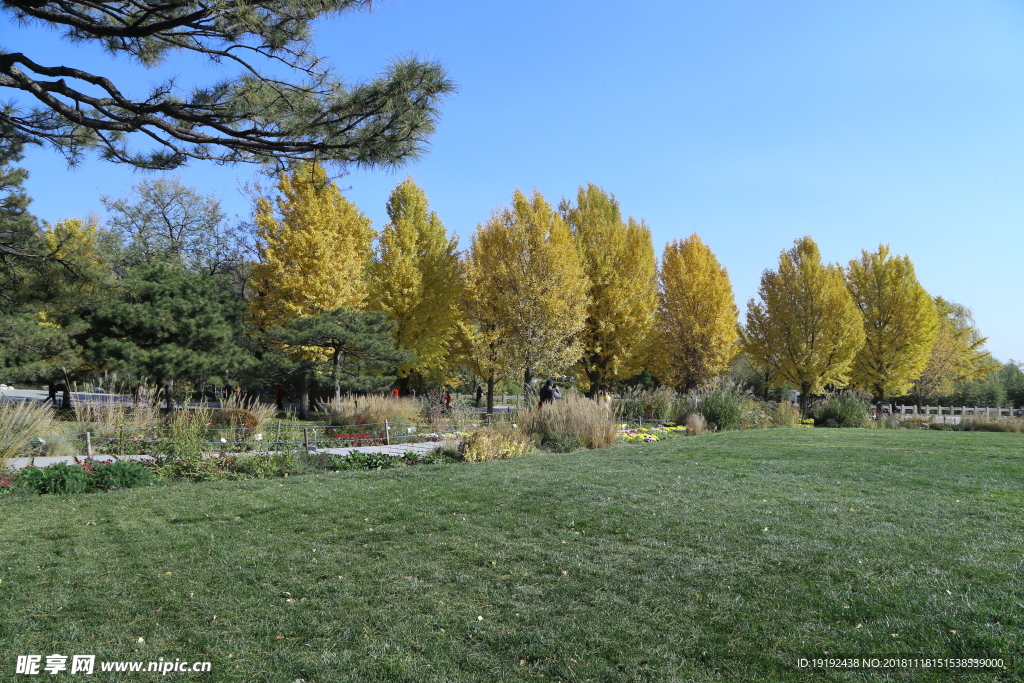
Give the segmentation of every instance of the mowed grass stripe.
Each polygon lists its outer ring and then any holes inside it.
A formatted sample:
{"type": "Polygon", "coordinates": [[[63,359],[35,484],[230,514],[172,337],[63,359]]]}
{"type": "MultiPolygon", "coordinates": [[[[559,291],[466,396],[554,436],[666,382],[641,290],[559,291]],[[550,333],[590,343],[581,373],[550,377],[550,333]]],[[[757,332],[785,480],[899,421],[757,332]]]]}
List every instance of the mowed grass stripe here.
{"type": "Polygon", "coordinates": [[[952,680],[949,671],[890,672],[797,670],[797,657],[848,656],[1003,657],[1007,671],[958,672],[960,681],[1020,680],[1023,670],[1024,437],[1011,434],[792,429],[737,432],[567,455],[533,455],[511,461],[150,488],[99,495],[2,499],[1,594],[7,607],[0,625],[1,668],[12,671],[16,654],[95,654],[98,660],[208,659],[214,663],[206,681],[678,680],[952,680]]]}

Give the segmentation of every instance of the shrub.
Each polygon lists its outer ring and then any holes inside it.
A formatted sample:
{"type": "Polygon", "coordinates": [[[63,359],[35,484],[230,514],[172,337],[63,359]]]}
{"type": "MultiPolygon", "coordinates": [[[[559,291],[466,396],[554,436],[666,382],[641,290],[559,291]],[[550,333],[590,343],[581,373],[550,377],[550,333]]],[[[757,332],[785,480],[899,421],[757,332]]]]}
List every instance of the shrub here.
{"type": "Polygon", "coordinates": [[[216,458],[204,458],[200,456],[193,456],[184,457],[176,455],[156,457],[153,467],[159,477],[170,480],[195,481],[204,481],[224,478],[226,472],[220,468],[216,458]]]}
{"type": "Polygon", "coordinates": [[[869,398],[862,393],[849,391],[832,393],[824,401],[813,407],[811,411],[814,417],[815,426],[850,428],[855,427],[863,427],[868,417],[870,410],[869,398]]]}
{"type": "Polygon", "coordinates": [[[738,429],[743,421],[748,394],[730,383],[720,383],[696,392],[696,409],[705,419],[709,423],[714,423],[719,431],[738,429]]]}
{"type": "Polygon", "coordinates": [[[532,450],[533,443],[529,437],[523,433],[516,430],[480,428],[470,434],[459,446],[459,460],[466,462],[480,462],[518,457],[532,450]]]}
{"type": "Polygon", "coordinates": [[[933,422],[929,424],[929,429],[943,429],[949,431],[974,431],[997,432],[1020,433],[1024,432],[1024,419],[1016,417],[1004,418],[971,417],[962,419],[958,424],[933,422]]]}
{"type": "Polygon", "coordinates": [[[425,452],[410,451],[405,454],[405,461],[409,464],[437,464],[457,461],[458,457],[458,451],[457,447],[451,446],[442,446],[425,452]]]}
{"type": "Polygon", "coordinates": [[[130,488],[147,485],[152,481],[152,475],[149,469],[137,463],[121,461],[115,461],[108,463],[98,463],[92,466],[92,483],[94,487],[103,490],[130,488]]]}
{"type": "Polygon", "coordinates": [[[18,472],[17,485],[40,494],[78,494],[87,492],[92,488],[91,473],[84,467],[60,462],[45,468],[27,467],[18,472]]]}
{"type": "Polygon", "coordinates": [[[395,468],[405,466],[405,460],[401,457],[392,456],[382,452],[371,453],[354,451],[350,453],[330,456],[327,464],[330,469],[340,470],[357,469],[378,470],[395,468]]]}
{"type": "Polygon", "coordinates": [[[676,401],[673,407],[673,420],[678,423],[685,424],[689,416],[697,412],[705,419],[705,428],[711,430],[731,430],[755,426],[764,426],[767,420],[760,415],[763,411],[761,405],[752,399],[748,393],[730,382],[721,382],[692,392],[676,401]]]}
{"type": "Polygon", "coordinates": [[[459,460],[459,449],[457,445],[452,443],[446,443],[426,453],[420,454],[420,463],[428,464],[425,459],[429,455],[432,461],[430,464],[451,462],[455,462],[459,460]]]}
{"type": "Polygon", "coordinates": [[[540,407],[532,406],[516,414],[519,430],[532,437],[538,446],[556,452],[569,452],[582,448],[592,449],[612,445],[617,434],[616,416],[612,411],[595,401],[577,396],[571,396],[540,407]]]}
{"type": "Polygon", "coordinates": [[[707,428],[707,424],[703,415],[697,412],[687,415],[685,419],[686,434],[693,436],[701,435],[707,428]]]}
{"type": "Polygon", "coordinates": [[[250,434],[262,430],[276,414],[276,406],[262,403],[254,398],[248,399],[231,394],[220,402],[221,410],[230,412],[240,410],[245,411],[244,424],[237,421],[232,422],[235,427],[243,427],[250,430],[250,434]]]}
{"type": "Polygon", "coordinates": [[[281,476],[294,472],[298,469],[298,463],[293,452],[285,452],[281,453],[257,455],[240,455],[230,456],[222,459],[217,464],[226,471],[256,478],[263,478],[281,476]]]}
{"type": "Polygon", "coordinates": [[[246,408],[228,408],[228,409],[213,410],[212,417],[214,424],[233,430],[232,441],[237,442],[243,442],[255,434],[261,423],[256,415],[246,408]]]}

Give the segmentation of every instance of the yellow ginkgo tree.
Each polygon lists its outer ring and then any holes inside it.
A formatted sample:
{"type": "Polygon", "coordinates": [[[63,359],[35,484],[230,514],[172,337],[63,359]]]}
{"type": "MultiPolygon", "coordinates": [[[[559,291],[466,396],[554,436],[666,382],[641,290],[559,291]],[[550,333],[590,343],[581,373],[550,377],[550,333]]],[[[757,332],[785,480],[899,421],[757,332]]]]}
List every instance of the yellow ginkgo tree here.
{"type": "Polygon", "coordinates": [[[369,292],[366,306],[368,310],[381,311],[396,324],[395,335],[398,348],[413,352],[412,360],[399,364],[397,372],[403,393],[429,375],[441,375],[450,356],[452,342],[463,315],[461,306],[462,282],[457,238],[450,238],[445,227],[436,213],[430,210],[425,192],[409,177],[394,189],[387,204],[389,222],[380,233],[378,249],[369,268],[369,292]]]}
{"type": "Polygon", "coordinates": [[[260,329],[268,329],[275,324],[285,327],[294,317],[320,314],[343,306],[358,309],[363,307],[367,291],[366,269],[372,254],[372,244],[375,234],[370,221],[354,204],[345,198],[319,165],[308,163],[296,167],[291,174],[282,174],[277,185],[279,196],[273,201],[264,197],[257,199],[256,214],[259,261],[253,265],[250,286],[254,293],[249,302],[251,319],[260,329]]]}
{"type": "Polygon", "coordinates": [[[578,336],[582,354],[576,369],[580,376],[580,384],[588,387],[588,394],[593,397],[601,386],[633,374],[639,369],[640,353],[651,327],[656,303],[656,264],[650,232],[646,225],[631,218],[624,222],[616,198],[594,184],[579,188],[575,204],[562,200],[560,211],[573,234],[588,283],[589,303],[584,327],[578,336]]]}
{"type": "Polygon", "coordinates": [[[822,263],[819,248],[809,236],[796,240],[792,248],[781,252],[777,271],[764,271],[758,292],[759,300],[752,299],[748,302],[744,349],[754,363],[771,366],[771,383],[775,386],[790,385],[799,389],[801,412],[806,413],[810,394],[821,392],[827,384],[840,388],[848,383],[853,359],[865,342],[863,319],[846,285],[843,269],[837,264],[822,263]]]}
{"type": "MultiPolygon", "coordinates": [[[[343,307],[355,311],[363,308],[367,292],[366,272],[372,253],[372,244],[375,234],[370,221],[353,203],[346,199],[320,166],[310,163],[297,166],[290,174],[282,174],[277,185],[279,196],[273,201],[262,196],[257,200],[256,215],[259,261],[253,265],[250,283],[249,316],[254,325],[264,331],[270,331],[275,325],[287,330],[297,318],[319,316],[343,307]]],[[[326,360],[329,354],[322,348],[311,346],[281,348],[287,355],[306,360],[326,360]]],[[[301,385],[300,416],[306,418],[309,408],[310,367],[308,363],[299,363],[301,385]]]]}
{"type": "Polygon", "coordinates": [[[582,350],[579,335],[585,324],[588,301],[588,281],[569,229],[561,217],[536,190],[529,198],[516,189],[511,206],[495,211],[490,220],[479,226],[473,237],[466,263],[466,309],[473,327],[470,355],[488,383],[488,410],[492,409],[493,379],[505,372],[521,374],[526,394],[534,394],[533,380],[541,374],[558,372],[572,366],[580,357],[582,350]]]}
{"type": "Polygon", "coordinates": [[[876,252],[862,251],[861,257],[850,261],[846,273],[848,288],[863,318],[865,342],[855,357],[851,369],[851,384],[871,393],[880,415],[884,396],[903,395],[925,371],[940,321],[933,300],[917,280],[913,265],[908,257],[891,255],[888,245],[880,245],[876,252]]]}
{"type": "Polygon", "coordinates": [[[658,306],[650,345],[648,367],[660,381],[684,391],[694,390],[725,373],[737,352],[738,315],[728,274],[709,247],[702,242],[696,233],[683,240],[675,240],[666,245],[659,271],[658,306]]]}

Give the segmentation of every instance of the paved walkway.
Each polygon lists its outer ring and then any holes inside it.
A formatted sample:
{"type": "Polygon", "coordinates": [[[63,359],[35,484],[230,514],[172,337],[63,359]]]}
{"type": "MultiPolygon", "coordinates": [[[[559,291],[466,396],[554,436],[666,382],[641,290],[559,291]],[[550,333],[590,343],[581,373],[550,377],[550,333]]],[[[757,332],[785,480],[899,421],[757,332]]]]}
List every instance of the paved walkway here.
{"type": "MultiPolygon", "coordinates": [[[[425,453],[455,442],[449,441],[439,441],[402,444],[339,448],[311,448],[310,452],[323,453],[334,455],[346,455],[353,452],[372,453],[384,453],[393,457],[400,457],[411,451],[418,453],[425,453]]],[[[67,457],[56,457],[14,458],[9,461],[8,468],[14,470],[21,469],[30,465],[38,467],[45,467],[62,462],[68,464],[80,464],[90,460],[87,456],[67,457]]],[[[143,455],[134,455],[119,457],[107,454],[97,454],[90,459],[95,462],[111,462],[119,460],[127,461],[148,462],[154,461],[153,456],[143,455]]],[[[259,456],[264,454],[256,452],[245,452],[241,455],[259,456]]],[[[218,458],[221,454],[206,454],[203,458],[218,458]]],[[[238,453],[229,452],[224,455],[238,455],[238,453]]]]}

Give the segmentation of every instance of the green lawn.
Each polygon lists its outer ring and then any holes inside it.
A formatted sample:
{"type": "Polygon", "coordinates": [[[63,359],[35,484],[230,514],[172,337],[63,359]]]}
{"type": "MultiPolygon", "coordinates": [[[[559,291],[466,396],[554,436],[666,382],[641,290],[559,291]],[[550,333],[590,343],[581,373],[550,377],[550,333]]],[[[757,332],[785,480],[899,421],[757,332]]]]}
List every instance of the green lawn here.
{"type": "MultiPolygon", "coordinates": [[[[567,455],[531,455],[519,460],[302,476],[283,479],[174,485],[66,498],[12,496],[0,499],[0,647],[2,680],[79,680],[79,675],[14,676],[16,654],[91,654],[103,660],[210,660],[208,674],[168,673],[168,680],[235,681],[755,681],[1016,681],[1024,679],[1024,444],[1022,435],[892,430],[779,429],[713,435],[567,455]],[[797,668],[799,657],[883,658],[895,655],[941,658],[1002,657],[1005,670],[818,670],[797,668]]],[[[95,674],[91,681],[154,680],[156,674],[95,674]]]]}

